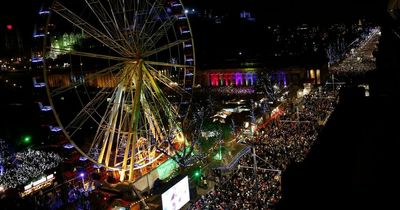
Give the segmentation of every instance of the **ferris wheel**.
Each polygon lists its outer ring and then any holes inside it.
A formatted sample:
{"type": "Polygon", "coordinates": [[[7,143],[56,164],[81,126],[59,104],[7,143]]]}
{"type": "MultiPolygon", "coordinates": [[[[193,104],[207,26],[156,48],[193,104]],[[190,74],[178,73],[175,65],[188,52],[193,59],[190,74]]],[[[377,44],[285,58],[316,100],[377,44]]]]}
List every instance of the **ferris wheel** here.
{"type": "Polygon", "coordinates": [[[182,123],[191,101],[191,94],[195,79],[195,59],[194,44],[190,25],[182,3],[178,0],[89,0],[81,1],[57,0],[52,3],[45,31],[47,35],[44,44],[44,74],[49,100],[60,128],[71,143],[83,156],[94,163],[119,172],[121,180],[135,181],[136,177],[155,167],[167,159],[167,156],[176,154],[188,144],[182,130],[182,123]]]}

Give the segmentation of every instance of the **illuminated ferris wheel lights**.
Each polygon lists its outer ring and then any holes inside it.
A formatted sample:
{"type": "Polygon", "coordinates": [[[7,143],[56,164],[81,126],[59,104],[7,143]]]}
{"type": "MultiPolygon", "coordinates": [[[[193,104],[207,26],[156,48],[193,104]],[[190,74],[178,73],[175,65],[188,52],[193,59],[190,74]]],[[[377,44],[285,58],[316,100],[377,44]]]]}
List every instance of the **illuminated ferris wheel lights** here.
{"type": "Polygon", "coordinates": [[[43,58],[39,57],[33,57],[31,61],[32,63],[36,63],[43,62],[43,58]]]}
{"type": "Polygon", "coordinates": [[[34,34],[33,37],[36,38],[43,37],[46,35],[42,33],[38,34],[34,34]]]}
{"type": "Polygon", "coordinates": [[[79,160],[82,161],[86,161],[87,159],[88,158],[84,156],[80,156],[79,160]]]}
{"type": "Polygon", "coordinates": [[[169,85],[173,87],[179,86],[178,85],[178,83],[176,82],[170,82],[169,85]]]}
{"type": "Polygon", "coordinates": [[[178,7],[183,5],[179,3],[172,3],[172,7],[178,7]]]}
{"type": "Polygon", "coordinates": [[[39,15],[50,14],[50,11],[48,10],[42,10],[38,12],[39,15]]]}
{"type": "Polygon", "coordinates": [[[121,180],[134,181],[151,167],[156,167],[170,156],[177,154],[187,142],[180,128],[181,122],[180,114],[186,112],[191,95],[191,88],[194,83],[195,66],[194,45],[189,23],[182,5],[180,1],[169,1],[169,6],[162,1],[150,0],[144,5],[143,1],[127,0],[125,5],[112,5],[108,0],[79,1],[74,5],[68,0],[56,0],[51,8],[52,18],[59,18],[71,24],[71,31],[64,34],[65,40],[54,38],[49,43],[50,47],[45,48],[46,55],[54,53],[51,62],[68,63],[67,71],[71,72],[71,79],[65,83],[60,82],[56,75],[51,75],[48,70],[49,66],[44,65],[47,90],[54,115],[67,138],[83,156],[97,165],[112,171],[119,171],[121,180]],[[173,129],[179,130],[170,142],[166,141],[173,129]],[[61,99],[66,97],[72,102],[66,106],[61,99]],[[78,36],[73,45],[69,44],[74,36],[78,36]],[[53,76],[55,78],[52,84],[48,78],[53,76]]]}
{"type": "Polygon", "coordinates": [[[71,144],[65,144],[63,147],[66,149],[71,149],[75,147],[71,144]]]}

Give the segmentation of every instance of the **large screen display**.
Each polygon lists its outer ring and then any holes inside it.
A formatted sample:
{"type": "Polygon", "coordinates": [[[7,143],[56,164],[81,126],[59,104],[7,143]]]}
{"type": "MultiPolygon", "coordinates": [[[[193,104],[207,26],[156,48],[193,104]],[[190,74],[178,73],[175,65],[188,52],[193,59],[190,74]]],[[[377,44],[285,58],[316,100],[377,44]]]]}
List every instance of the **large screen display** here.
{"type": "Polygon", "coordinates": [[[162,195],[162,202],[163,210],[178,210],[186,204],[190,200],[189,185],[188,178],[187,176],[181,180],[165,192],[162,195]]]}

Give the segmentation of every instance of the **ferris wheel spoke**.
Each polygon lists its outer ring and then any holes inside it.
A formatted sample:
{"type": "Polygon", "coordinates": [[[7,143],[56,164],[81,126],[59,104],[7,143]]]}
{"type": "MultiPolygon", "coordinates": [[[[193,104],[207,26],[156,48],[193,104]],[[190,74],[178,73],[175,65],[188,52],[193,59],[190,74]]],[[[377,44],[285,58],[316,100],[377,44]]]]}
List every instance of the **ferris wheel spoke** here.
{"type": "MultiPolygon", "coordinates": [[[[148,34],[152,34],[156,26],[160,21],[158,20],[160,19],[162,15],[160,14],[163,10],[163,5],[162,1],[158,0],[156,0],[152,3],[151,3],[146,0],[147,5],[151,7],[150,8],[144,18],[144,22],[139,34],[139,37],[145,40],[140,40],[142,41],[146,41],[147,38],[149,38],[148,34]]],[[[141,50],[146,50],[146,48],[145,48],[141,50]]]]}
{"type": "Polygon", "coordinates": [[[163,114],[165,117],[165,113],[162,108],[160,100],[156,97],[155,93],[153,96],[145,100],[143,105],[151,114],[150,116],[153,121],[153,123],[159,135],[158,140],[165,138],[167,135],[166,131],[168,127],[164,121],[162,120],[163,118],[163,114]]]}
{"type": "Polygon", "coordinates": [[[109,158],[111,150],[112,145],[112,141],[114,141],[116,134],[117,143],[121,137],[130,133],[128,131],[122,130],[124,126],[124,122],[129,122],[130,116],[129,118],[130,112],[125,111],[123,105],[126,104],[127,96],[124,92],[124,87],[120,84],[115,90],[108,104],[107,110],[103,116],[101,116],[101,121],[99,125],[94,139],[96,140],[92,142],[91,149],[98,142],[104,142],[108,141],[108,144],[103,143],[102,146],[100,153],[99,151],[98,161],[102,162],[105,152],[107,152],[105,163],[107,166],[109,163],[109,158]]]}
{"type": "MultiPolygon", "coordinates": [[[[109,36],[115,38],[117,42],[133,53],[134,53],[133,48],[132,50],[131,46],[121,32],[120,28],[117,21],[112,9],[109,10],[111,10],[111,17],[107,10],[101,2],[102,1],[96,0],[85,0],[86,3],[98,19],[100,23],[103,27],[109,36]]],[[[110,8],[112,8],[111,2],[109,1],[108,1],[110,8]]]]}
{"type": "Polygon", "coordinates": [[[143,49],[150,49],[157,44],[160,39],[174,26],[177,19],[173,16],[171,16],[171,17],[161,24],[144,43],[143,45],[143,49]]]}
{"type": "Polygon", "coordinates": [[[94,53],[84,52],[72,50],[73,51],[57,48],[51,48],[51,52],[52,51],[59,53],[74,55],[79,56],[91,58],[94,58],[108,60],[125,61],[129,61],[133,59],[131,59],[124,57],[114,56],[98,54],[94,53]]]}
{"type": "Polygon", "coordinates": [[[143,57],[148,57],[158,53],[169,49],[177,46],[181,44],[183,44],[191,39],[186,39],[184,40],[178,40],[171,43],[169,43],[156,49],[146,52],[143,54],[143,57]]]}
{"type": "Polygon", "coordinates": [[[152,89],[154,93],[154,97],[159,103],[159,108],[161,108],[164,112],[164,114],[170,122],[175,121],[176,116],[178,116],[178,112],[177,111],[170,102],[165,95],[158,86],[151,74],[145,66],[143,69],[146,76],[147,81],[148,79],[150,85],[149,85],[152,89]]]}
{"type": "Polygon", "coordinates": [[[146,98],[144,96],[143,98],[142,105],[144,112],[145,117],[147,121],[148,122],[144,124],[146,125],[149,124],[149,129],[154,136],[154,137],[158,138],[159,135],[163,135],[161,134],[161,130],[158,124],[156,119],[157,119],[154,115],[146,98]]]}
{"type": "Polygon", "coordinates": [[[152,76],[165,85],[169,88],[173,90],[177,93],[181,95],[188,94],[190,94],[175,82],[171,80],[171,79],[164,75],[159,73],[158,72],[155,68],[149,65],[148,68],[150,71],[152,76]]]}
{"type": "Polygon", "coordinates": [[[108,2],[111,12],[112,16],[116,23],[122,23],[122,28],[127,29],[125,28],[129,28],[130,22],[128,21],[127,14],[128,13],[126,8],[126,4],[130,1],[126,2],[125,0],[108,0],[108,2]],[[122,15],[122,19],[121,17],[122,15]]]}
{"type": "Polygon", "coordinates": [[[108,2],[111,13],[113,19],[120,36],[129,47],[135,54],[139,51],[138,50],[137,46],[130,43],[129,36],[133,37],[133,33],[127,33],[126,31],[130,26],[130,22],[127,17],[125,10],[125,1],[121,2],[120,0],[112,1],[113,0],[108,0],[108,2]],[[123,15],[121,20],[121,11],[123,15]],[[121,27],[119,23],[123,23],[121,27]]]}
{"type": "MultiPolygon", "coordinates": [[[[121,108],[121,103],[124,96],[123,91],[120,84],[114,92],[113,96],[111,99],[112,102],[109,102],[108,106],[109,106],[108,110],[109,110],[108,114],[106,114],[107,118],[103,117],[102,121],[106,123],[104,126],[106,128],[105,130],[105,134],[103,140],[103,146],[99,155],[98,160],[100,162],[102,162],[104,154],[106,154],[104,162],[107,167],[109,164],[111,151],[112,149],[115,136],[117,128],[118,119],[121,108]]],[[[99,127],[103,126],[102,125],[101,123],[99,127]]]]}
{"type": "Polygon", "coordinates": [[[86,120],[92,119],[98,126],[100,123],[98,117],[92,115],[96,114],[98,115],[98,114],[97,110],[107,98],[107,96],[111,95],[111,92],[106,90],[106,88],[103,88],[103,90],[98,92],[96,96],[86,104],[76,116],[69,122],[65,128],[68,132],[70,136],[72,136],[88,121],[86,120]]]}
{"type": "Polygon", "coordinates": [[[152,118],[155,119],[155,123],[158,128],[160,128],[163,134],[163,136],[158,139],[162,139],[167,136],[167,133],[165,133],[168,129],[166,128],[176,127],[175,116],[177,116],[176,110],[173,107],[169,102],[163,93],[158,91],[158,87],[154,87],[154,84],[149,84],[152,82],[149,82],[145,81],[145,85],[150,94],[149,95],[142,103],[144,103],[143,107],[147,107],[148,110],[153,113],[152,118]],[[163,119],[168,119],[168,122],[164,122],[163,119]]]}
{"type": "Polygon", "coordinates": [[[151,3],[146,0],[145,3],[145,4],[142,9],[147,11],[145,15],[144,15],[142,28],[141,28],[139,33],[139,37],[142,37],[143,33],[145,32],[147,28],[150,28],[153,23],[156,22],[154,19],[159,13],[157,12],[163,5],[158,1],[157,0],[152,3],[151,3]],[[147,6],[151,6],[150,7],[149,9],[144,8],[147,6]]]}
{"type": "Polygon", "coordinates": [[[139,8],[140,1],[134,2],[136,1],[128,1],[122,0],[121,5],[123,17],[123,21],[125,24],[125,29],[126,27],[128,33],[131,38],[131,40],[134,44],[135,50],[139,51],[138,43],[136,42],[140,39],[139,38],[136,32],[138,26],[140,21],[140,16],[138,8],[139,8]],[[127,17],[130,13],[133,17],[133,23],[131,23],[130,18],[127,17]]]}
{"type": "Polygon", "coordinates": [[[119,54],[123,56],[134,56],[134,54],[130,52],[124,47],[122,46],[110,37],[100,31],[77,15],[73,12],[57,1],[55,1],[52,7],[52,10],[68,21],[75,26],[79,28],[87,34],[100,42],[105,45],[119,54]]]}
{"type": "Polygon", "coordinates": [[[166,136],[165,129],[161,129],[167,127],[163,125],[165,123],[161,120],[163,119],[160,112],[160,107],[158,104],[160,103],[159,99],[156,94],[152,91],[150,86],[146,81],[145,84],[146,88],[147,87],[148,93],[149,91],[148,97],[143,97],[142,105],[147,112],[152,114],[148,115],[153,119],[153,123],[155,127],[158,134],[158,136],[156,136],[157,140],[164,138],[166,136]]]}
{"type": "MultiPolygon", "coordinates": [[[[115,76],[113,77],[115,78],[119,78],[120,72],[118,72],[115,74],[112,73],[118,71],[119,71],[123,68],[124,64],[125,63],[119,63],[112,66],[106,68],[102,70],[98,71],[94,73],[89,74],[81,81],[72,83],[68,86],[64,87],[61,87],[51,90],[50,94],[53,97],[66,92],[67,91],[72,90],[78,87],[79,86],[84,85],[86,82],[91,81],[102,76],[111,75],[115,76]]],[[[111,82],[118,82],[115,80],[113,81],[109,81],[109,82],[111,86],[111,82]]]]}
{"type": "Polygon", "coordinates": [[[186,94],[189,95],[189,93],[180,86],[179,87],[178,83],[174,82],[167,77],[166,77],[162,75],[158,75],[153,77],[157,79],[157,80],[166,86],[170,89],[173,90],[181,96],[186,94]]]}
{"type": "Polygon", "coordinates": [[[182,68],[194,68],[194,66],[190,65],[176,64],[170,63],[160,62],[154,61],[150,61],[146,60],[145,62],[144,60],[145,64],[157,66],[171,67],[182,68]]]}

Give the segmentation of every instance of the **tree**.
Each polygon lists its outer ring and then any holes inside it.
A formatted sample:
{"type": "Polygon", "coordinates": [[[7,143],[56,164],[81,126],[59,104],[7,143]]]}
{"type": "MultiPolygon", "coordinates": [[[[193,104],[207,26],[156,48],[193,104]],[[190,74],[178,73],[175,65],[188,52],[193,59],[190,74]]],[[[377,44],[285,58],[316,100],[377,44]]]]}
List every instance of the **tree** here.
{"type": "Polygon", "coordinates": [[[263,92],[270,102],[271,101],[276,101],[276,98],[275,93],[273,88],[273,84],[271,76],[271,74],[263,72],[264,73],[261,73],[257,81],[257,89],[258,89],[263,92]]]}
{"type": "MultiPolygon", "coordinates": [[[[191,120],[187,120],[183,125],[184,137],[184,141],[183,145],[179,148],[172,147],[174,151],[171,153],[169,153],[163,149],[157,148],[164,154],[175,161],[179,166],[182,169],[192,165],[204,157],[202,153],[199,141],[203,124],[205,111],[204,107],[198,108],[198,105],[192,105],[188,115],[191,116],[191,120]],[[196,149],[196,153],[194,154],[195,149],[196,149]]],[[[173,141],[176,137],[177,129],[171,129],[168,136],[166,139],[169,145],[173,145],[173,141]]],[[[181,130],[177,132],[182,132],[181,130]]]]}

